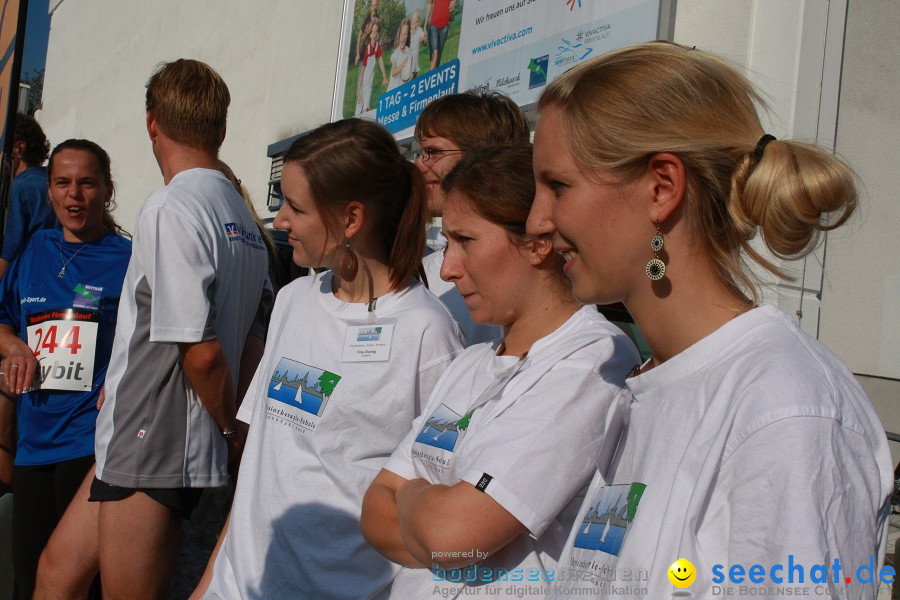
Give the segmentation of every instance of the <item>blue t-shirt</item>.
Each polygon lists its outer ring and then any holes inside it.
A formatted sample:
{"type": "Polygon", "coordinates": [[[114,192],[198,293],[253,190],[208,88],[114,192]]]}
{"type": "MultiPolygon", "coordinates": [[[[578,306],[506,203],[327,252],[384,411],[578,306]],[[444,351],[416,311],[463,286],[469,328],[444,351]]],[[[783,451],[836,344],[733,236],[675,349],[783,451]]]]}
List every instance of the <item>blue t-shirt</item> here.
{"type": "Polygon", "coordinates": [[[42,229],[59,227],[59,223],[48,200],[48,176],[46,167],[33,167],[22,172],[14,178],[11,186],[10,205],[6,217],[1,258],[10,262],[22,252],[31,236],[36,232],[42,229]]]}
{"type": "Polygon", "coordinates": [[[28,325],[33,327],[32,349],[36,349],[42,376],[61,377],[77,381],[85,366],[73,359],[92,337],[91,331],[96,323],[96,343],[92,381],[83,384],[92,388],[88,391],[37,390],[19,395],[17,405],[18,441],[15,465],[42,465],[92,455],[94,451],[94,435],[97,412],[96,403],[105,378],[111,352],[122,285],[131,253],[131,241],[112,232],[92,243],[72,243],[64,241],[62,229],[46,229],[34,234],[22,254],[13,261],[7,276],[0,280],[0,323],[11,326],[28,344],[28,325]],[[72,317],[82,323],[80,335],[64,323],[73,323],[72,317]],[[64,277],[57,276],[65,263],[64,277]]]}

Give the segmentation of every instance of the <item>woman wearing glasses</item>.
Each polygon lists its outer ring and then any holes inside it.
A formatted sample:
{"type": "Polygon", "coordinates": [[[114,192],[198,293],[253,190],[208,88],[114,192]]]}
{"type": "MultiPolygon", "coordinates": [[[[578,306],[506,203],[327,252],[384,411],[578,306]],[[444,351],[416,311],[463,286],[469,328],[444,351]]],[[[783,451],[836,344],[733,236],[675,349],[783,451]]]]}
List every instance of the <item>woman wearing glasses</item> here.
{"type": "Polygon", "coordinates": [[[536,584],[524,574],[534,574],[542,587],[553,579],[553,571],[577,504],[569,505],[599,464],[606,468],[622,424],[612,402],[639,356],[630,341],[593,308],[579,305],[562,270],[562,259],[547,242],[527,236],[525,225],[534,194],[531,145],[471,150],[441,184],[447,195],[443,224],[448,240],[441,275],[458,288],[475,321],[503,326],[504,339],[470,347],[455,360],[436,385],[421,416],[370,487],[364,500],[361,528],[366,539],[385,556],[405,566],[393,583],[392,598],[430,598],[438,585],[444,598],[465,594],[465,586],[487,586],[473,592],[521,597],[525,588],[536,584]]]}

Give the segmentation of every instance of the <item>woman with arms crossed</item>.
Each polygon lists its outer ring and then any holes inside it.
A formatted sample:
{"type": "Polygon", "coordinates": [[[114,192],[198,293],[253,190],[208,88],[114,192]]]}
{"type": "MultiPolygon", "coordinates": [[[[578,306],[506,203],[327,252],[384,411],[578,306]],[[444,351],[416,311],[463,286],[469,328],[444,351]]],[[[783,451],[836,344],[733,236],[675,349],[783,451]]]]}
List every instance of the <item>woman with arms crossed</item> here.
{"type": "Polygon", "coordinates": [[[237,416],[250,425],[231,515],[196,596],[211,598],[384,598],[397,569],[366,544],[358,529],[363,494],[424,404],[426,397],[461,345],[459,329],[439,301],[415,278],[424,245],[425,204],[424,183],[415,166],[404,159],[390,134],[374,122],[350,119],[321,127],[295,141],[285,155],[281,186],[285,200],[273,223],[287,233],[297,265],[331,270],[293,281],[279,292],[270,323],[264,355],[237,416]]]}
{"type": "Polygon", "coordinates": [[[49,158],[49,199],[62,228],[38,231],[2,280],[2,299],[0,303],[0,351],[5,382],[18,397],[17,418],[19,435],[14,471],[14,512],[13,545],[17,590],[20,598],[32,598],[38,559],[50,536],[94,462],[94,435],[98,404],[110,356],[122,284],[132,248],[109,212],[114,193],[109,156],[100,146],[87,140],[70,139],[56,146],[49,158]]]}
{"type": "MultiPolygon", "coordinates": [[[[475,321],[503,325],[504,340],[471,346],[455,360],[436,386],[422,414],[367,492],[363,506],[362,531],[368,541],[391,560],[406,566],[395,579],[392,598],[429,598],[438,579],[453,597],[464,592],[458,577],[444,577],[442,570],[476,563],[468,586],[503,580],[500,570],[539,569],[542,583],[552,579],[557,557],[575,513],[564,510],[600,463],[606,467],[622,424],[611,404],[639,356],[627,337],[590,306],[580,306],[561,270],[561,259],[546,242],[529,237],[524,230],[534,193],[530,145],[472,150],[441,183],[447,195],[443,224],[448,243],[440,275],[456,284],[475,321]]],[[[520,578],[518,586],[535,585],[520,578]]]]}
{"type": "Polygon", "coordinates": [[[652,357],[629,377],[621,401],[630,407],[627,429],[610,473],[599,470],[560,560],[567,569],[556,582],[555,597],[606,590],[624,597],[665,598],[677,591],[666,572],[681,557],[693,563],[696,581],[683,583],[695,597],[711,597],[713,583],[729,589],[729,567],[761,565],[766,589],[788,582],[788,560],[806,571],[801,582],[794,572],[791,585],[815,594],[810,568],[827,563],[834,598],[875,598],[877,585],[859,583],[855,569],[882,560],[893,475],[885,434],[872,406],[847,368],[819,342],[809,337],[773,305],[760,305],[754,279],[744,262],[747,257],[777,275],[781,272],[750,244],[754,235],[779,259],[799,259],[811,251],[819,232],[837,227],[851,216],[857,201],[852,172],[818,147],[766,136],[755,110],[761,101],[749,82],[726,62],[707,53],[664,41],[619,50],[577,66],[553,82],[542,94],[535,143],[536,198],[528,230],[549,240],[564,257],[576,298],[586,302],[624,302],[652,349],[652,357]],[[836,558],[846,569],[835,584],[830,568],[836,558]],[[715,581],[715,564],[727,577],[715,581]]]}

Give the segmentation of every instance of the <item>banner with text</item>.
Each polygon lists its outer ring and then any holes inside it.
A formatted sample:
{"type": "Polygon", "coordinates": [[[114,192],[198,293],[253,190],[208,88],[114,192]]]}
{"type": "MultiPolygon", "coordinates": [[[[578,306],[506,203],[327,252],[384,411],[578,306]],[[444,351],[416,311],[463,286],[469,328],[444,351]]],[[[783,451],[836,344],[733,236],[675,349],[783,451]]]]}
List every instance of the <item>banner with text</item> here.
{"type": "Polygon", "coordinates": [[[375,119],[401,139],[411,137],[417,117],[429,102],[448,94],[469,90],[504,92],[521,106],[535,103],[545,85],[576,64],[617,48],[658,38],[660,0],[346,0],[345,14],[332,120],[354,116],[375,119]]]}

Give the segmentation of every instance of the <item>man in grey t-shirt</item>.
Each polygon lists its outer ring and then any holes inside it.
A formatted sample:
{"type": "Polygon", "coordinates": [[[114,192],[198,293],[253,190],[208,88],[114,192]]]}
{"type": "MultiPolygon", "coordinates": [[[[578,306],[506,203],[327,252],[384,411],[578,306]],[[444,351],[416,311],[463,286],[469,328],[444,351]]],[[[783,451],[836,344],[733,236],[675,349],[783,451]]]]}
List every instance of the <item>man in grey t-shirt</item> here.
{"type": "Polygon", "coordinates": [[[82,486],[43,556],[36,597],[62,595],[86,589],[99,566],[105,592],[114,597],[160,597],[166,594],[178,549],[181,518],[190,514],[204,488],[226,485],[229,466],[238,461],[244,437],[236,421],[237,374],[251,373],[261,354],[264,331],[256,318],[266,288],[267,256],[261,237],[240,195],[217,169],[217,152],[224,138],[229,92],[222,78],[206,64],[184,59],[161,65],[146,86],[147,129],[165,185],[151,193],[138,214],[131,258],[121,298],[116,335],[105,387],[105,400],[97,420],[96,478],[82,486]]]}

